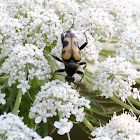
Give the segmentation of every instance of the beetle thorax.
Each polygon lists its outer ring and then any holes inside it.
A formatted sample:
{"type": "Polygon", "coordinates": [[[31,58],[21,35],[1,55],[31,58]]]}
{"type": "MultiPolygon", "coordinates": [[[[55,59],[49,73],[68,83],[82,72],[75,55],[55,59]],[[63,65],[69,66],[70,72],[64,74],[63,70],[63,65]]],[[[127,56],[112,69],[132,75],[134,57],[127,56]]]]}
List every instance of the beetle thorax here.
{"type": "Polygon", "coordinates": [[[66,72],[69,76],[73,76],[77,71],[79,66],[80,65],[72,60],[68,61],[70,62],[65,62],[65,68],[66,72]]]}

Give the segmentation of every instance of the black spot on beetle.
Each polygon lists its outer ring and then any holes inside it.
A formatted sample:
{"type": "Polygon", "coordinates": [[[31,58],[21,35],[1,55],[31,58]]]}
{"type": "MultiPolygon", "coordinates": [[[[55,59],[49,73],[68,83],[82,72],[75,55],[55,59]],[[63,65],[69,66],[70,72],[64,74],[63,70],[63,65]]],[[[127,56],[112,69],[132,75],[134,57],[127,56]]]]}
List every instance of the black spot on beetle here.
{"type": "Polygon", "coordinates": [[[65,54],[66,51],[64,50],[63,49],[62,54],[65,54]]]}
{"type": "Polygon", "coordinates": [[[74,42],[74,44],[77,48],[78,46],[77,42],[74,42]]]}
{"type": "Polygon", "coordinates": [[[66,32],[65,37],[69,37],[68,38],[71,36],[69,35],[71,34],[67,33],[66,32]]]}
{"type": "Polygon", "coordinates": [[[71,38],[75,38],[75,36],[72,32],[71,34],[71,38]]]}
{"type": "Polygon", "coordinates": [[[68,41],[63,41],[63,48],[67,46],[68,45],[68,41]]]}

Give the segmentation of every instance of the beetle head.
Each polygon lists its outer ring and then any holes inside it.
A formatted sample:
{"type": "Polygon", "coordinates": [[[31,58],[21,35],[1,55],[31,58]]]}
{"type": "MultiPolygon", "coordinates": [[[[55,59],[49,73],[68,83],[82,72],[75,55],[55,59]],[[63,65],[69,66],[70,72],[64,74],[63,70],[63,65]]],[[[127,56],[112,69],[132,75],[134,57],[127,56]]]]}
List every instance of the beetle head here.
{"type": "Polygon", "coordinates": [[[70,85],[72,81],[73,83],[75,81],[75,78],[72,76],[67,75],[65,78],[65,79],[68,83],[70,85]]]}

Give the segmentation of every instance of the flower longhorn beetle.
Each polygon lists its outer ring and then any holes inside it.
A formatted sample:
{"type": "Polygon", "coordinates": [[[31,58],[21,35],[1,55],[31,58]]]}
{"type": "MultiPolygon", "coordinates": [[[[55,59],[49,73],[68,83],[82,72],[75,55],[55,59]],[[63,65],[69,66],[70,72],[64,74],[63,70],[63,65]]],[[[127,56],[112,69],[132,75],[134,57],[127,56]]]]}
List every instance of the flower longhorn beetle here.
{"type": "Polygon", "coordinates": [[[73,76],[75,73],[83,75],[82,76],[82,77],[79,82],[83,79],[84,75],[85,74],[81,71],[78,71],[78,67],[81,65],[84,65],[83,70],[86,67],[87,63],[85,62],[79,62],[81,59],[81,55],[80,50],[82,50],[88,43],[87,37],[85,33],[84,31],[84,33],[86,40],[86,41],[80,48],[77,41],[77,39],[74,33],[72,33],[71,29],[74,24],[75,23],[73,23],[70,29],[66,31],[64,31],[61,35],[61,39],[63,47],[62,52],[62,60],[55,56],[51,54],[52,57],[58,61],[63,63],[65,65],[65,69],[59,69],[54,72],[52,78],[53,80],[54,75],[59,72],[66,72],[67,74],[65,78],[66,82],[67,81],[70,85],[72,81],[74,84],[75,78],[73,76]]]}

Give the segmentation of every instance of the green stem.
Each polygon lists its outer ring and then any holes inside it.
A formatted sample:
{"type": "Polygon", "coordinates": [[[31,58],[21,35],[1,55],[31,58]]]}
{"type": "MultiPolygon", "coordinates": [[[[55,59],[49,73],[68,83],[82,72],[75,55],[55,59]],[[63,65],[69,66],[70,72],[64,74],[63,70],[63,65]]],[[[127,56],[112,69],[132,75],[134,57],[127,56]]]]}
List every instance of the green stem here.
{"type": "Polygon", "coordinates": [[[83,123],[88,127],[90,131],[94,131],[95,129],[89,121],[85,118],[84,117],[83,123]]]}
{"type": "Polygon", "coordinates": [[[18,115],[18,111],[20,106],[22,96],[23,92],[22,94],[22,89],[19,89],[18,93],[14,107],[13,112],[13,114],[18,115]]]}
{"type": "Polygon", "coordinates": [[[110,99],[119,104],[125,108],[129,110],[131,109],[134,113],[140,114],[140,111],[135,108],[132,107],[126,104],[118,99],[114,97],[109,97],[110,99]]]}
{"type": "Polygon", "coordinates": [[[135,98],[129,97],[128,98],[132,104],[133,103],[135,105],[140,107],[140,102],[139,101],[134,99],[135,98]]]}
{"type": "Polygon", "coordinates": [[[68,140],[71,140],[70,135],[71,134],[67,133],[68,140]]]}

